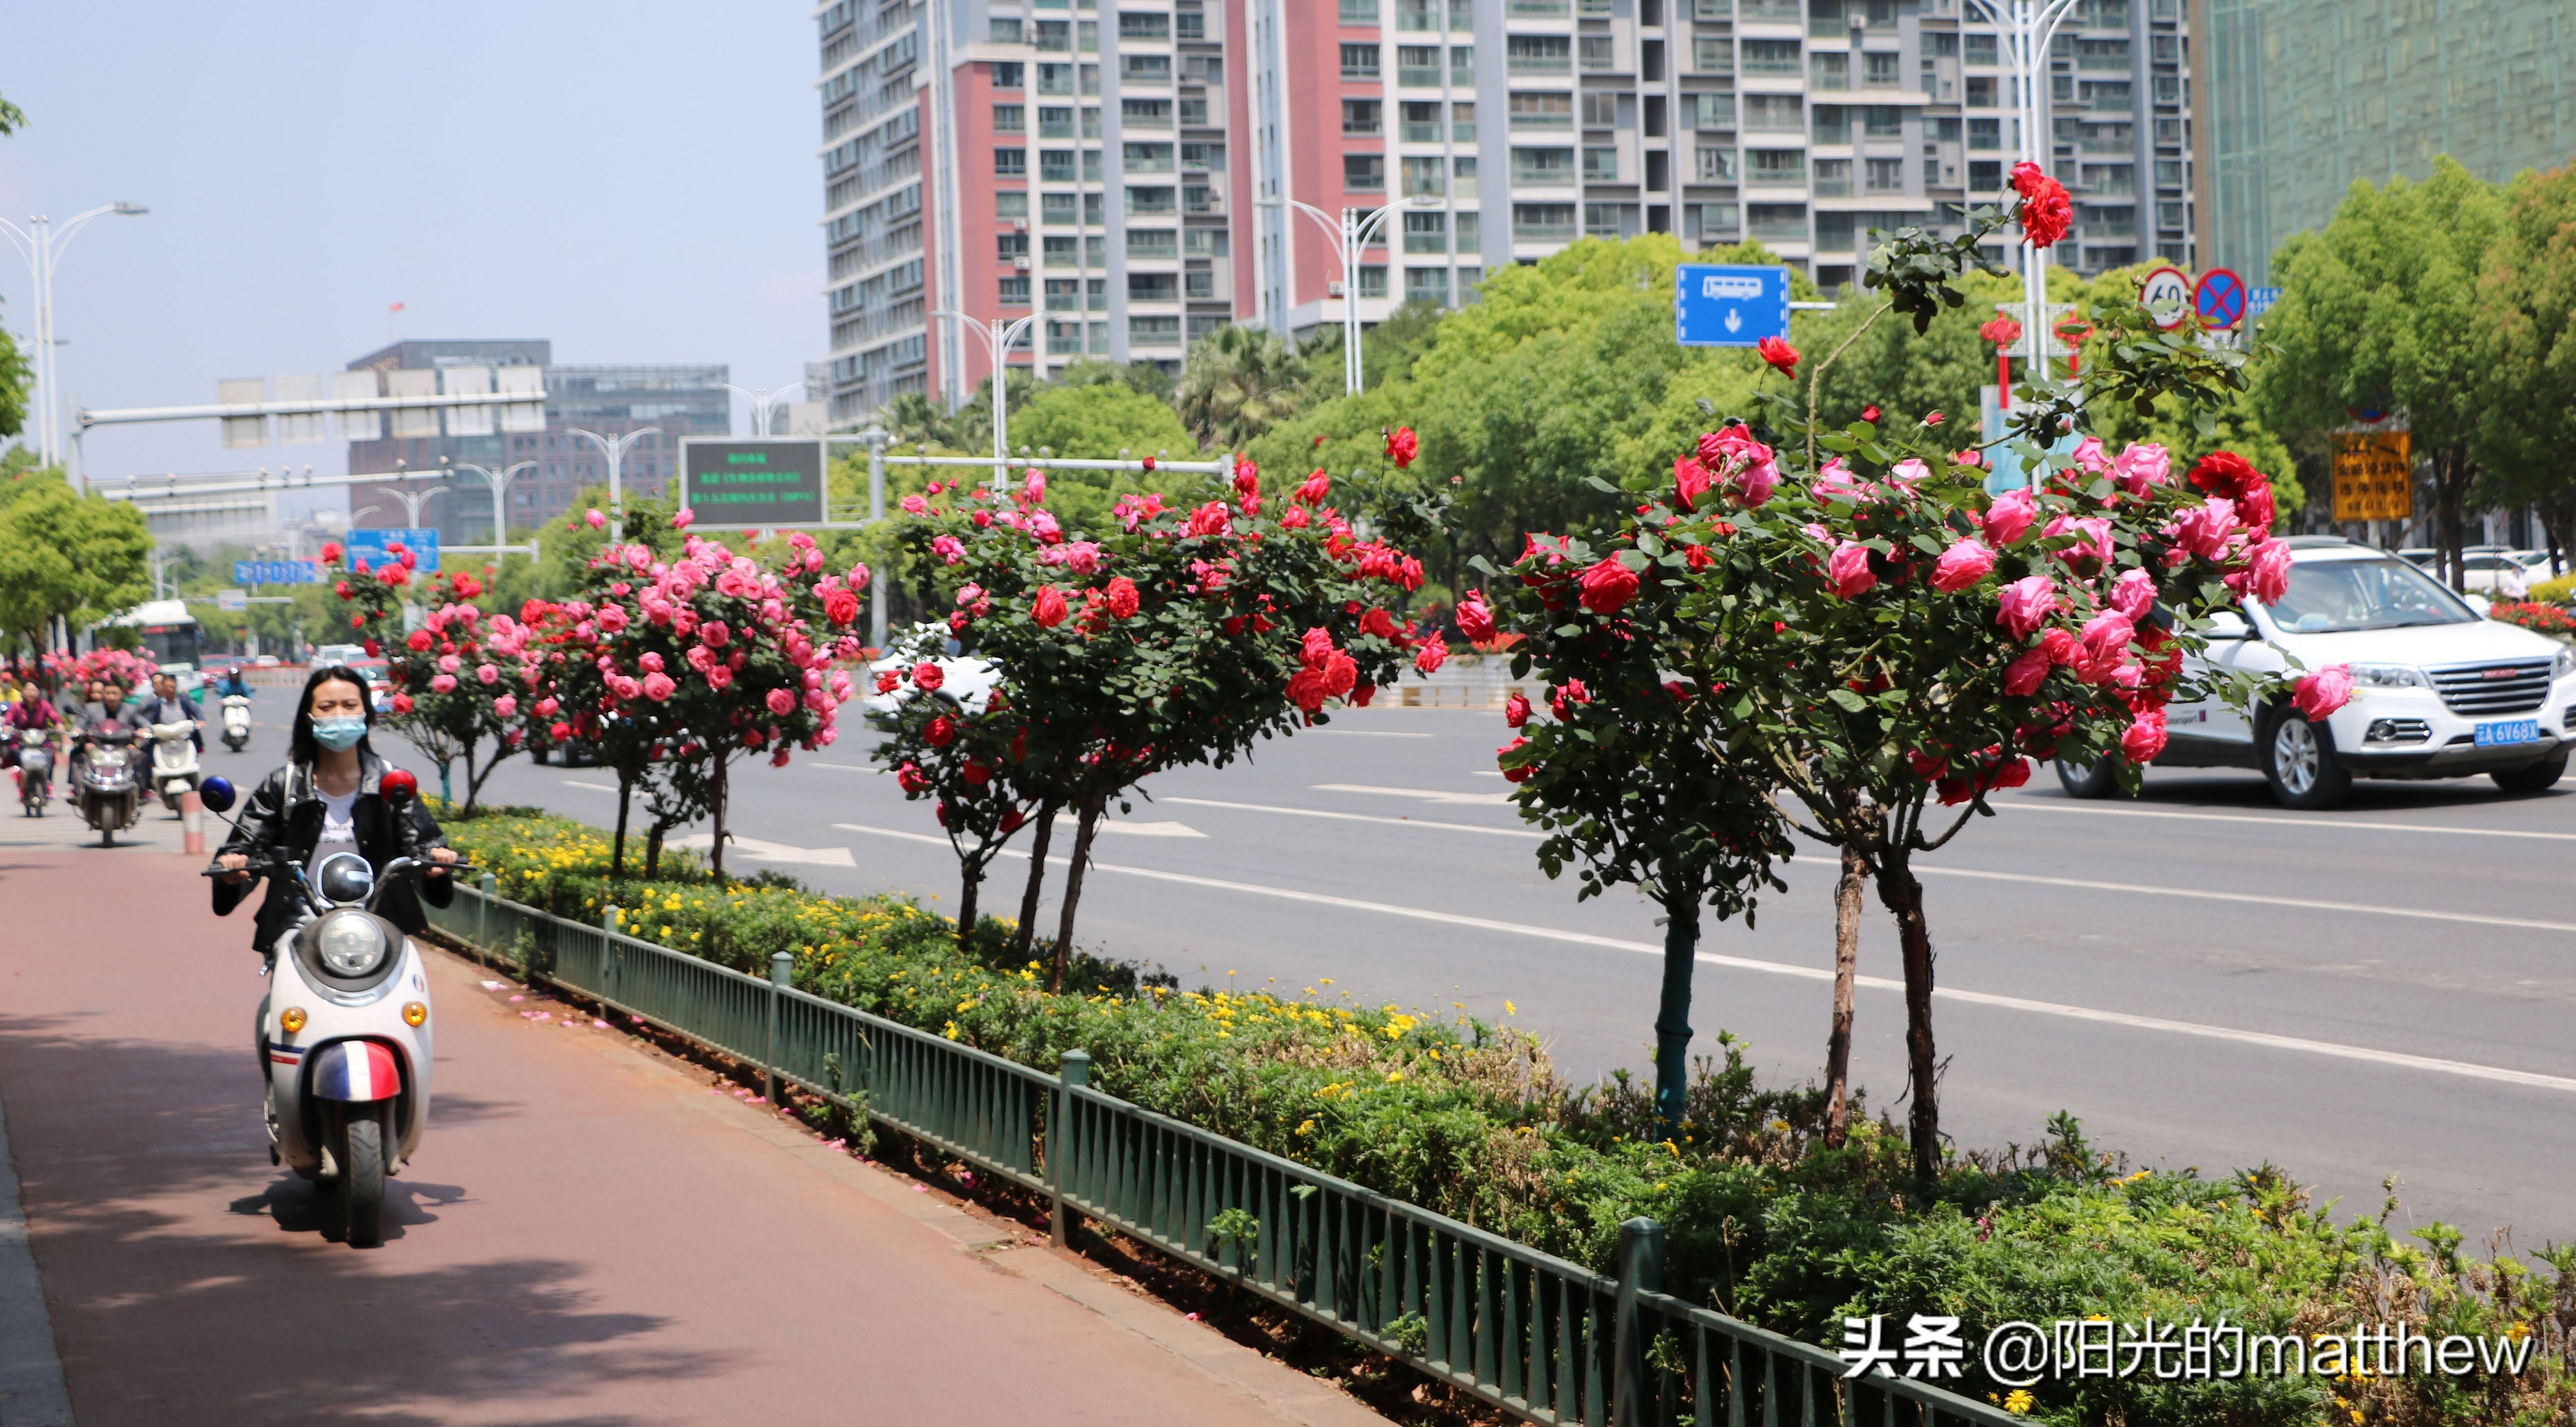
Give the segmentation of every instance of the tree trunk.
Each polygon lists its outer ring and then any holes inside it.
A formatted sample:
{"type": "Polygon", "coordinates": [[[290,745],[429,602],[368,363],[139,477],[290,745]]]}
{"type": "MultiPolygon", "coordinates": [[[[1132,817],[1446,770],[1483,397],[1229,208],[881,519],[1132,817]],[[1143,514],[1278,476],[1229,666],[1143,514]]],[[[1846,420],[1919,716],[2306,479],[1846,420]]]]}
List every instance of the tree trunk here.
{"type": "Polygon", "coordinates": [[[647,832],[644,876],[648,881],[658,879],[659,860],[670,823],[657,818],[647,832]]]}
{"type": "Polygon", "coordinates": [[[618,814],[612,852],[612,880],[620,880],[623,876],[624,845],[629,824],[633,776],[620,770],[618,814]]]}
{"type": "Polygon", "coordinates": [[[1019,921],[1013,941],[1014,956],[1026,957],[1033,944],[1034,925],[1039,913],[1052,827],[1059,806],[1053,799],[1040,803],[1033,835],[1030,870],[1021,903],[1019,921]]]}
{"type": "Polygon", "coordinates": [[[964,871],[960,902],[956,922],[957,941],[961,951],[971,946],[971,936],[979,914],[978,909],[980,888],[983,877],[983,863],[969,863],[964,871]]]}
{"type": "Polygon", "coordinates": [[[715,879],[720,886],[724,884],[723,851],[725,840],[725,819],[727,796],[727,773],[730,759],[717,757],[713,782],[711,868],[715,879]]]}
{"type": "Polygon", "coordinates": [[[1898,922],[1907,1016],[1906,1042],[1909,1072],[1909,1134],[1915,1177],[1928,1184],[1936,1177],[1941,1158],[1936,1060],[1931,1001],[1934,984],[1934,958],[1922,906],[1921,889],[1903,848],[1891,848],[1883,855],[1878,877],[1881,900],[1898,922]]]}
{"type": "Polygon", "coordinates": [[[1855,984],[1861,918],[1868,875],[1866,862],[1856,850],[1846,846],[1842,851],[1842,871],[1836,894],[1836,956],[1831,1018],[1826,1059],[1827,1102],[1825,1143],[1837,1149],[1847,1144],[1850,1114],[1848,1087],[1855,984]]]}
{"type": "Polygon", "coordinates": [[[2433,453],[2436,493],[2436,520],[2440,557],[2450,585],[2456,592],[2465,592],[2465,574],[2462,550],[2464,543],[2464,503],[2466,480],[2465,457],[2455,449],[2442,447],[2433,453]]]}
{"type": "Polygon", "coordinates": [[[1085,798],[1080,804],[1078,825],[1064,889],[1057,940],[1054,952],[1051,991],[1062,993],[1067,972],[1079,900],[1097,825],[1105,805],[1105,795],[1085,798]]]}
{"type": "Polygon", "coordinates": [[[1689,1072],[1688,1059],[1692,1030],[1688,1023],[1699,926],[1699,907],[1695,897],[1662,899],[1666,919],[1663,969],[1656,1029],[1656,1109],[1658,1122],[1665,1136],[1677,1138],[1685,1115],[1689,1072]]]}

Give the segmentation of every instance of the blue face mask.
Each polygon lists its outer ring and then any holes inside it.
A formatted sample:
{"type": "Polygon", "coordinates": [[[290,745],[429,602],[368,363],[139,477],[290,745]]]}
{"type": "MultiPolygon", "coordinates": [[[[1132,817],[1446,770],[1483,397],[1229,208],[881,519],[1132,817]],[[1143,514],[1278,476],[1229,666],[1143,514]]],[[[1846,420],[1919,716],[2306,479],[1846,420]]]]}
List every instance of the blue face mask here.
{"type": "Polygon", "coordinates": [[[368,730],[364,717],[345,716],[314,720],[312,727],[313,737],[324,747],[334,751],[344,751],[353,747],[365,737],[368,730]]]}

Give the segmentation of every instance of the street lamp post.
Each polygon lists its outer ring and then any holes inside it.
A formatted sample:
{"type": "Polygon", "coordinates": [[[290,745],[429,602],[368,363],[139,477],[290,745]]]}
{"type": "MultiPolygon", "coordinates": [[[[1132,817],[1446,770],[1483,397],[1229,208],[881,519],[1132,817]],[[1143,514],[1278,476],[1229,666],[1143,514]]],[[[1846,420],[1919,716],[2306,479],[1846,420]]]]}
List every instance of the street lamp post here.
{"type": "Polygon", "coordinates": [[[613,439],[582,429],[568,429],[568,434],[590,440],[603,454],[607,463],[612,518],[618,521],[622,533],[622,501],[621,468],[623,455],[644,436],[659,433],[659,427],[647,427],[628,432],[613,439]]]}
{"type": "Polygon", "coordinates": [[[491,487],[493,499],[493,545],[506,545],[506,490],[517,476],[536,467],[538,462],[531,460],[517,463],[498,473],[476,463],[462,462],[449,462],[455,470],[475,472],[483,477],[491,487]]]}
{"type": "Polygon", "coordinates": [[[141,205],[119,202],[92,209],[64,222],[58,231],[44,215],[32,216],[26,230],[1,219],[0,224],[31,268],[36,308],[34,340],[37,348],[34,374],[38,393],[38,452],[41,462],[51,465],[59,458],[60,432],[53,283],[61,252],[84,226],[101,215],[138,216],[150,211],[141,205]]]}
{"type": "Polygon", "coordinates": [[[960,310],[940,309],[930,315],[953,318],[962,329],[973,331],[987,346],[992,372],[992,420],[995,464],[993,480],[994,494],[999,497],[1007,475],[1007,421],[1005,356],[1036,320],[1037,313],[1007,322],[999,319],[983,324],[960,310]]]}
{"type": "Polygon", "coordinates": [[[781,388],[766,390],[754,390],[728,383],[716,383],[717,386],[745,397],[751,403],[753,418],[753,436],[758,437],[770,436],[775,408],[782,403],[788,392],[803,390],[805,383],[798,381],[781,388]]]}
{"type": "Polygon", "coordinates": [[[420,529],[420,513],[430,500],[448,493],[453,487],[441,485],[416,494],[394,486],[386,486],[383,491],[402,501],[406,510],[406,528],[420,529]]]}
{"type": "Polygon", "coordinates": [[[1337,222],[1322,209],[1299,200],[1284,197],[1259,200],[1260,206],[1291,208],[1315,220],[1335,243],[1342,268],[1345,352],[1344,357],[1346,394],[1358,395],[1362,388],[1363,368],[1361,360],[1358,278],[1364,247],[1384,240],[1380,231],[1389,215],[1397,209],[1410,206],[1437,206],[1436,200],[1418,194],[1366,212],[1345,206],[1337,222]]]}
{"type": "MultiPolygon", "coordinates": [[[[2055,33],[2079,0],[1966,0],[1972,12],[1981,14],[1995,27],[2013,73],[2013,98],[2019,128],[2018,157],[2043,165],[2050,148],[2044,129],[2048,48],[2055,33]]],[[[2045,333],[2047,329],[2046,250],[2023,244],[2024,308],[2022,328],[2031,347],[2033,376],[2044,376],[2045,333]]]]}

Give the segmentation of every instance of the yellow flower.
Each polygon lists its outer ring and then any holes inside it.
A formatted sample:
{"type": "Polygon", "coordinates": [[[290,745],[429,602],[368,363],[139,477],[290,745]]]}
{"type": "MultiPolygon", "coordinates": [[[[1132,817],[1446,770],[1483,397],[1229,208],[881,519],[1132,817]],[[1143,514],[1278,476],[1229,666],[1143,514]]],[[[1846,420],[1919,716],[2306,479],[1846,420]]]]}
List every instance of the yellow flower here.
{"type": "Polygon", "coordinates": [[[1301,1136],[1310,1136],[1314,1134],[1316,1129],[1316,1123],[1312,1118],[1308,1118],[1298,1126],[1295,1133],[1301,1136]]]}
{"type": "Polygon", "coordinates": [[[1507,998],[1504,1004],[1507,1015],[1516,1015],[1516,1007],[1512,1001],[1507,998]]]}
{"type": "Polygon", "coordinates": [[[2027,1415],[2035,1404],[2034,1395],[2026,1389],[2016,1389],[2005,1398],[2004,1405],[2006,1411],[2015,1415],[2027,1415]]]}

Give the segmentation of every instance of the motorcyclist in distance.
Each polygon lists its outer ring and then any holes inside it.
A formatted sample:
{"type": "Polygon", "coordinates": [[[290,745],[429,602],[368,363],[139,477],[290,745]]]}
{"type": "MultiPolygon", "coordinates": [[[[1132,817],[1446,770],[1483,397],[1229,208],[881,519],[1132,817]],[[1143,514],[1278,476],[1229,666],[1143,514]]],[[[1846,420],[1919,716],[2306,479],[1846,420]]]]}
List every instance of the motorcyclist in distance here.
{"type": "MultiPolygon", "coordinates": [[[[419,899],[444,907],[453,897],[453,884],[444,866],[457,860],[421,799],[398,808],[383,799],[379,787],[387,768],[367,741],[375,716],[363,674],[333,664],[314,670],[301,692],[291,734],[290,763],[267,776],[249,798],[214,863],[223,873],[213,882],[213,910],[226,916],[245,898],[253,854],[284,854],[305,869],[308,880],[324,860],[338,853],[357,853],[379,874],[406,850],[432,864],[419,883],[419,895],[402,883],[386,889],[375,910],[409,935],[427,928],[419,899]]],[[[253,947],[265,953],[297,916],[299,895],[275,877],[257,916],[253,947]]]]}
{"type": "Polygon", "coordinates": [[[126,689],[112,677],[103,676],[92,679],[87,691],[88,699],[75,717],[75,734],[107,733],[122,730],[138,730],[143,727],[139,710],[125,706],[126,689]]]}
{"type": "Polygon", "coordinates": [[[176,676],[165,672],[155,676],[153,680],[154,696],[140,703],[138,712],[144,726],[187,720],[195,726],[193,740],[197,751],[203,752],[203,717],[199,706],[180,692],[176,676]]]}
{"type": "Polygon", "coordinates": [[[247,682],[240,665],[236,664],[229,667],[220,679],[216,681],[209,691],[210,695],[218,700],[235,696],[247,698],[253,697],[253,690],[247,682]]]}

